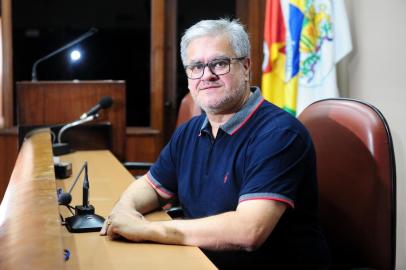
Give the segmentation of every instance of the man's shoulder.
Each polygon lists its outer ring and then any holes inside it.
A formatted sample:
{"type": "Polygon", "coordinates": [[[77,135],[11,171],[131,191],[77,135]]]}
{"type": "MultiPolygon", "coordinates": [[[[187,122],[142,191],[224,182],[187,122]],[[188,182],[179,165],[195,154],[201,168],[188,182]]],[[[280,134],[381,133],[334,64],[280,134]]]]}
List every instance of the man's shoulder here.
{"type": "Polygon", "coordinates": [[[292,132],[303,133],[307,134],[305,127],[302,124],[297,118],[284,110],[271,103],[265,100],[257,112],[258,113],[256,117],[256,121],[263,123],[264,130],[291,130],[292,132]]]}
{"type": "Polygon", "coordinates": [[[306,129],[298,119],[287,112],[272,104],[266,101],[265,101],[258,110],[252,119],[251,123],[247,125],[246,133],[248,137],[247,143],[252,146],[263,147],[268,147],[276,143],[278,145],[282,146],[286,143],[292,142],[293,140],[297,140],[301,142],[300,144],[305,148],[311,147],[312,141],[310,135],[306,129]]]}

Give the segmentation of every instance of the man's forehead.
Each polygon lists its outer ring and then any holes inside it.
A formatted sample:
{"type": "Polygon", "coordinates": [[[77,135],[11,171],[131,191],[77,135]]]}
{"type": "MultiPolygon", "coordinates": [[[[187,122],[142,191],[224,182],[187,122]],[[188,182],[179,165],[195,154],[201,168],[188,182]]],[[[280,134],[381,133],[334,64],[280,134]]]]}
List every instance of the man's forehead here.
{"type": "Polygon", "coordinates": [[[190,62],[199,62],[203,60],[207,61],[218,58],[230,57],[233,53],[229,40],[225,37],[215,36],[217,37],[206,36],[204,37],[200,37],[193,40],[189,45],[187,49],[187,57],[190,62]]]}
{"type": "Polygon", "coordinates": [[[189,62],[193,64],[194,63],[199,63],[208,62],[213,60],[224,59],[230,58],[229,54],[216,54],[214,55],[206,58],[202,57],[198,57],[192,58],[189,59],[189,62]]]}

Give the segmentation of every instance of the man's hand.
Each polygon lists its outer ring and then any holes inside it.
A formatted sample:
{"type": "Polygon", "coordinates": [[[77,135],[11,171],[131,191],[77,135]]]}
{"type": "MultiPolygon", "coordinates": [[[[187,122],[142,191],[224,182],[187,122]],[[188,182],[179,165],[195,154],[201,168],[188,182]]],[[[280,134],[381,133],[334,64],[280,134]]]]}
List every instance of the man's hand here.
{"type": "Polygon", "coordinates": [[[125,217],[130,220],[133,219],[140,220],[144,219],[143,215],[136,210],[130,207],[126,206],[119,202],[113,207],[112,211],[108,217],[105,221],[100,232],[100,235],[107,235],[113,238],[111,234],[108,234],[109,230],[112,226],[114,221],[115,224],[117,224],[117,220],[122,220],[121,216],[125,217]]]}
{"type": "Polygon", "coordinates": [[[147,183],[146,176],[143,176],[128,187],[112,210],[110,214],[104,223],[100,232],[100,235],[106,235],[113,239],[119,238],[121,236],[133,241],[143,241],[137,237],[140,227],[132,228],[134,226],[140,226],[138,225],[146,226],[149,222],[146,221],[141,213],[147,213],[159,208],[159,203],[158,196],[154,189],[147,183]],[[134,232],[134,235],[130,235],[129,232],[134,232]]]}
{"type": "Polygon", "coordinates": [[[102,235],[107,235],[111,239],[117,239],[123,237],[131,241],[138,242],[148,240],[143,237],[146,234],[149,223],[139,212],[133,210],[131,211],[116,211],[110,215],[104,224],[100,233],[102,235]]]}

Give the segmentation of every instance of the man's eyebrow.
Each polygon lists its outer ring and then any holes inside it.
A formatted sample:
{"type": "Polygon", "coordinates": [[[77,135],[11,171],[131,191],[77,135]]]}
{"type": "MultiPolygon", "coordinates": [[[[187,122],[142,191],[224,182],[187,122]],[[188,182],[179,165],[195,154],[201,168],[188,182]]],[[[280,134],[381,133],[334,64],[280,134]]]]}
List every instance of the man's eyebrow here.
{"type": "MultiPolygon", "coordinates": [[[[207,62],[210,62],[216,60],[223,60],[228,59],[231,57],[224,55],[219,55],[214,57],[207,62]]],[[[205,63],[199,60],[191,60],[191,62],[187,65],[192,65],[203,64],[205,63]]]]}
{"type": "Polygon", "coordinates": [[[187,65],[192,65],[203,64],[203,62],[199,60],[193,60],[187,65]]]}
{"type": "Polygon", "coordinates": [[[210,60],[210,61],[217,60],[222,60],[229,59],[231,58],[225,55],[221,55],[223,56],[218,56],[210,60]]]}

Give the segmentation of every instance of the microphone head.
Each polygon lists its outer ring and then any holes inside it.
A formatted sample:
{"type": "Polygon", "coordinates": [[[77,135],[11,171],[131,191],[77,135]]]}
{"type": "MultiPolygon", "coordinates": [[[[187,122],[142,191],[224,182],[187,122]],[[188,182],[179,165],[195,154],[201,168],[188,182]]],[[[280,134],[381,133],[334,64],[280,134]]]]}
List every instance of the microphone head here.
{"type": "Polygon", "coordinates": [[[105,109],[110,107],[112,105],[113,101],[111,97],[109,96],[105,96],[100,99],[99,104],[101,107],[101,108],[105,109]]]}
{"type": "Polygon", "coordinates": [[[60,205],[69,205],[71,203],[72,199],[72,197],[70,193],[62,192],[59,194],[58,195],[58,201],[60,205]]]}

